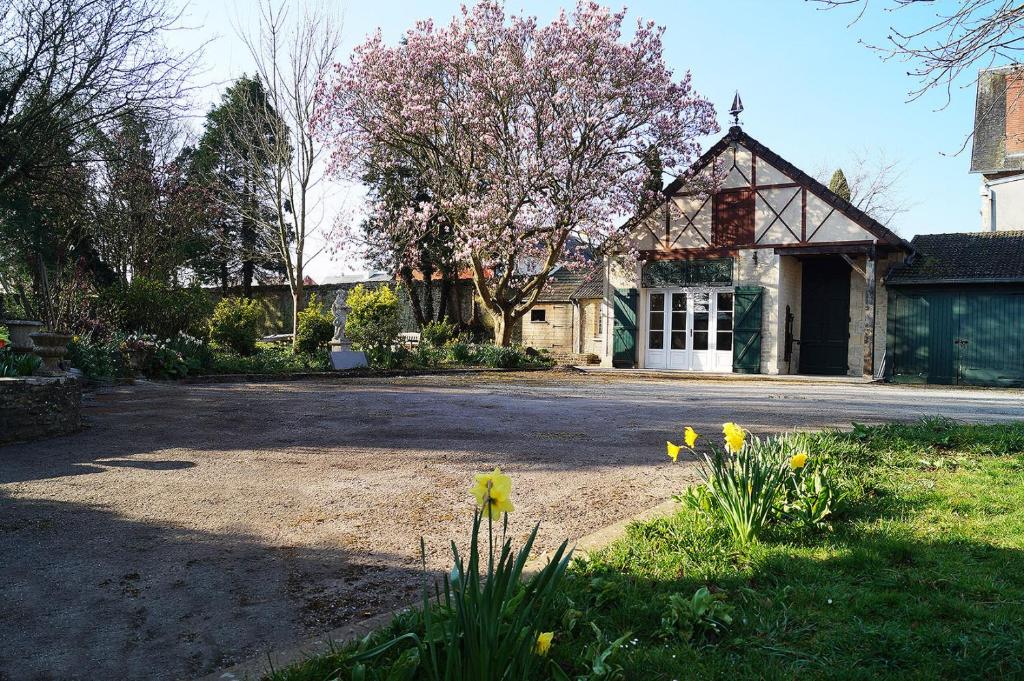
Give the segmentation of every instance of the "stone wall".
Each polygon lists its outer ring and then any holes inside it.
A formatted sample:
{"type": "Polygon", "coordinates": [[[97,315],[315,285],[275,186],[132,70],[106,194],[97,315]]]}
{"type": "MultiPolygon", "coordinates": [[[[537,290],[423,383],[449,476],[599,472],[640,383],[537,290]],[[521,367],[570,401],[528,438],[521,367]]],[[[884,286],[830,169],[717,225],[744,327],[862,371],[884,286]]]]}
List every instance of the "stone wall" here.
{"type": "Polygon", "coordinates": [[[14,442],[31,440],[77,432],[81,427],[81,382],[71,377],[50,378],[32,377],[28,378],[0,378],[0,445],[14,442]]]}

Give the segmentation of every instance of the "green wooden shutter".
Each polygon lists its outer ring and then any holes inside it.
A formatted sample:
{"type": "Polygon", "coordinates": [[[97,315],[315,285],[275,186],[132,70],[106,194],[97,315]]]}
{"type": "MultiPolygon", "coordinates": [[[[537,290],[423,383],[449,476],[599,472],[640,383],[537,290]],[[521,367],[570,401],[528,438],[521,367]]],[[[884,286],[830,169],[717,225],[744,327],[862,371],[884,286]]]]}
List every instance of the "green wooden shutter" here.
{"type": "Polygon", "coordinates": [[[760,373],[761,365],[763,289],[758,286],[736,287],[734,300],[735,312],[733,354],[733,372],[738,373],[760,373]]]}
{"type": "Polygon", "coordinates": [[[622,368],[634,368],[636,363],[636,341],[637,333],[636,314],[638,293],[637,289],[614,289],[613,365],[622,368]]]}

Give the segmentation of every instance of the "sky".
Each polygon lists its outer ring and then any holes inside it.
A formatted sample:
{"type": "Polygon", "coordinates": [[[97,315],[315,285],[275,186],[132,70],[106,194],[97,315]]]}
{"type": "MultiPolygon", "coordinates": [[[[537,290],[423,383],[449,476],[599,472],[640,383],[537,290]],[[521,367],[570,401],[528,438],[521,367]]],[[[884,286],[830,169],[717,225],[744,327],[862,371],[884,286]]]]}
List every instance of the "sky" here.
{"type": "MultiPolygon", "coordinates": [[[[746,132],[809,174],[825,168],[850,167],[853,158],[864,155],[900,163],[899,195],[909,208],[889,225],[905,238],[924,233],[975,231],[979,230],[979,177],[968,173],[970,145],[960,151],[972,127],[975,90],[970,77],[956,87],[948,104],[944,91],[910,102],[907,94],[917,86],[906,62],[886,61],[860,41],[875,45],[884,41],[891,23],[900,28],[918,25],[925,13],[884,12],[874,3],[857,23],[853,7],[824,12],[805,0],[635,0],[627,5],[630,26],[641,16],[665,27],[665,60],[678,76],[689,69],[695,89],[714,103],[723,135],[729,126],[728,111],[735,91],[739,91],[745,107],[740,123],[746,132]]],[[[184,7],[183,23],[192,29],[174,33],[173,42],[184,50],[205,43],[204,69],[199,75],[195,107],[199,115],[209,109],[229,82],[251,68],[251,61],[234,28],[248,25],[257,10],[253,0],[196,0],[184,7]]],[[[429,17],[444,24],[460,10],[458,1],[328,0],[342,18],[342,57],[379,27],[388,42],[396,42],[417,19],[429,17]]],[[[507,0],[507,9],[550,21],[562,6],[572,8],[572,3],[507,0]]],[[[324,253],[308,269],[314,279],[362,269],[361,263],[334,261],[324,253]]],[[[338,210],[358,213],[359,189],[340,187],[331,191],[338,210]]],[[[704,140],[705,148],[716,142],[717,136],[704,140]]],[[[193,121],[198,130],[202,120],[198,114],[193,121]]]]}

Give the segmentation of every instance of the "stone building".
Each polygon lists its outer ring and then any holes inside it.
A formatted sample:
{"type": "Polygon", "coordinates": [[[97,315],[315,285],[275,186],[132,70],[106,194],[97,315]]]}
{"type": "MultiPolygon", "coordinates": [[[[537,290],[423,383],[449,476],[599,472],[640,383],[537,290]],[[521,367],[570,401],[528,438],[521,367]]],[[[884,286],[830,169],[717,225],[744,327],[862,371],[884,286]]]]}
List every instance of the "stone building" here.
{"type": "Polygon", "coordinates": [[[524,345],[548,350],[557,359],[585,363],[598,362],[602,341],[604,319],[601,313],[603,294],[603,268],[591,267],[578,271],[560,268],[552,272],[536,304],[521,321],[521,338],[524,345]]]}

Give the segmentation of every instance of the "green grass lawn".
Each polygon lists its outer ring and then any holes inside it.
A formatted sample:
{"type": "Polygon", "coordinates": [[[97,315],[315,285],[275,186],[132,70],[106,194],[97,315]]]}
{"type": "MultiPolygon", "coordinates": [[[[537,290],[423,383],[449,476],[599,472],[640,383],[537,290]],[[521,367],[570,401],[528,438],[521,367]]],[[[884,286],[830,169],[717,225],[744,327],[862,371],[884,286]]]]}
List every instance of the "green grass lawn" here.
{"type": "MultiPolygon", "coordinates": [[[[1024,425],[968,426],[932,420],[909,426],[857,427],[850,433],[821,433],[812,439],[811,457],[827,452],[849,491],[844,511],[834,518],[831,530],[776,525],[762,541],[738,549],[723,530],[693,511],[631,526],[625,538],[585,560],[577,560],[569,576],[558,618],[541,626],[556,633],[550,657],[573,679],[796,678],[860,679],[877,678],[1024,678],[1024,425]],[[699,635],[690,640],[660,632],[669,597],[677,592],[689,599],[699,587],[706,587],[732,609],[732,623],[724,633],[699,635]],[[604,673],[593,674],[593,658],[626,633],[629,637],[609,655],[604,673]]],[[[350,679],[340,652],[276,674],[274,680],[350,679]]],[[[407,615],[390,633],[415,625],[416,615],[407,615]]]]}

